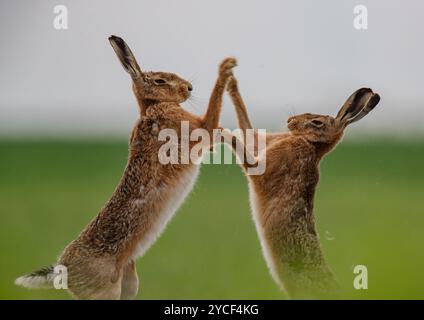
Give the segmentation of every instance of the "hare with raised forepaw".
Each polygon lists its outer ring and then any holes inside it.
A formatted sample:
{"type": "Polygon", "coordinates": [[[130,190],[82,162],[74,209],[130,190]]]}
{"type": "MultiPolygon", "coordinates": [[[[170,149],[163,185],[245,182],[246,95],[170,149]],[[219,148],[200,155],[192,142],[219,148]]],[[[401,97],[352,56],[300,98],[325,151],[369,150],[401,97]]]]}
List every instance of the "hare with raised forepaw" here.
{"type": "Polygon", "coordinates": [[[139,285],[135,265],[135,259],[143,255],[154,242],[192,188],[199,171],[199,165],[191,162],[187,164],[161,164],[158,158],[159,151],[164,142],[157,138],[161,129],[173,129],[178,135],[178,149],[182,140],[180,127],[182,121],[188,121],[190,132],[198,128],[205,129],[210,133],[218,127],[223,94],[232,69],[236,64],[235,58],[227,58],[220,64],[219,75],[211,95],[206,115],[200,117],[190,113],[183,109],[180,104],[189,98],[192,90],[192,85],[175,74],[162,72],[146,72],[142,71],[127,44],[119,37],[111,36],[109,40],[125,70],[130,74],[133,82],[133,90],[138,102],[140,116],[130,136],[128,164],[119,184],[108,202],[81,234],[65,248],[56,265],[42,269],[17,279],[15,283],[27,287],[52,287],[55,277],[54,266],[59,265],[66,267],[69,292],[77,299],[131,299],[137,294],[139,285]]]}
{"type": "MultiPolygon", "coordinates": [[[[315,220],[313,211],[315,190],[319,179],[319,164],[324,155],[333,150],[340,140],[347,125],[357,121],[367,115],[378,103],[381,98],[370,89],[362,88],[351,95],[335,117],[306,113],[288,118],[288,132],[266,134],[266,148],[261,150],[254,146],[249,150],[246,137],[241,141],[226,130],[222,133],[231,144],[239,159],[247,159],[242,163],[245,170],[256,165],[266,157],[266,167],[263,175],[248,175],[251,207],[264,256],[274,280],[294,298],[306,298],[330,296],[337,290],[338,285],[324,258],[315,226],[315,220]]],[[[236,110],[239,126],[243,133],[252,128],[245,106],[239,92],[236,79],[232,77],[229,82],[227,88],[236,110]]],[[[260,134],[254,129],[255,138],[260,134]]]]}

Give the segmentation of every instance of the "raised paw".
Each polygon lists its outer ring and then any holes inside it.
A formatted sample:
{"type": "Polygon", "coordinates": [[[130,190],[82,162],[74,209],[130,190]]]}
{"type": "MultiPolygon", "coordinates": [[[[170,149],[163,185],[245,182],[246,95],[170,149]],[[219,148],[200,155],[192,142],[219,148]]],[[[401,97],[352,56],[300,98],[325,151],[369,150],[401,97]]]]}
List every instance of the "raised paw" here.
{"type": "Polygon", "coordinates": [[[231,57],[224,59],[221,63],[219,69],[220,76],[225,78],[223,79],[227,80],[232,74],[232,70],[236,65],[237,67],[237,61],[235,58],[231,57]]]}
{"type": "Polygon", "coordinates": [[[230,93],[238,91],[238,84],[237,80],[234,76],[230,76],[230,77],[227,84],[227,91],[230,93]]]}

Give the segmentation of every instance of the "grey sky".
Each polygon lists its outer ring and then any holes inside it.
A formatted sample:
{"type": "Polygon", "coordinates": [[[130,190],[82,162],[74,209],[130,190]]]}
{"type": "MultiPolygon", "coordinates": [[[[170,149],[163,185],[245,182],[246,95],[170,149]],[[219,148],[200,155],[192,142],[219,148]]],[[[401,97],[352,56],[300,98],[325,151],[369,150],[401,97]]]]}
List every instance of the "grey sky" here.
{"type": "MultiPolygon", "coordinates": [[[[351,131],[357,132],[373,130],[410,132],[420,131],[424,133],[424,65],[423,60],[424,2],[419,0],[398,1],[390,0],[326,0],[322,1],[302,0],[283,1],[279,0],[202,0],[109,1],[99,0],[46,1],[0,0],[0,33],[2,41],[0,52],[0,135],[45,134],[61,135],[66,134],[127,134],[137,117],[135,102],[131,92],[129,76],[124,72],[107,40],[110,34],[120,35],[127,41],[144,69],[174,72],[193,82],[195,99],[191,104],[185,104],[189,111],[203,113],[216,76],[217,65],[225,56],[237,56],[239,63],[236,73],[253,121],[257,127],[271,129],[280,128],[289,114],[308,112],[334,114],[350,93],[362,86],[368,86],[381,94],[382,100],[378,108],[351,131]],[[369,13],[369,28],[366,32],[353,29],[353,7],[358,4],[367,5],[369,13]],[[58,4],[67,5],[69,12],[69,29],[58,31],[53,28],[53,7],[58,4]]],[[[222,121],[223,125],[235,128],[235,119],[231,104],[226,98],[222,121]]]]}

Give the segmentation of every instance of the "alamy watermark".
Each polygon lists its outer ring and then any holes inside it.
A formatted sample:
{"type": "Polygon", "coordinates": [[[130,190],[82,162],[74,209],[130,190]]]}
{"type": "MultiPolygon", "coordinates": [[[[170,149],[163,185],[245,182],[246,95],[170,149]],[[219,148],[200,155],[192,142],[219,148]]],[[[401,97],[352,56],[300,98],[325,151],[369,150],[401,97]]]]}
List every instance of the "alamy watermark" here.
{"type": "Polygon", "coordinates": [[[157,139],[164,142],[160,148],[158,154],[158,159],[161,164],[188,164],[192,163],[197,164],[234,164],[234,158],[231,148],[223,148],[223,155],[217,152],[213,152],[211,157],[206,155],[210,151],[212,146],[223,143],[236,148],[236,164],[247,164],[246,171],[248,175],[260,175],[265,172],[266,162],[266,152],[259,155],[257,150],[264,150],[266,146],[266,130],[260,129],[259,130],[247,129],[244,134],[241,129],[237,129],[231,132],[227,129],[214,129],[211,136],[208,130],[199,128],[190,131],[189,121],[181,121],[180,132],[167,128],[160,131],[157,139]]]}
{"type": "MultiPolygon", "coordinates": [[[[61,4],[54,6],[53,11],[54,16],[53,23],[53,27],[57,30],[68,30],[68,9],[66,5],[61,4]]],[[[353,27],[357,30],[368,30],[368,7],[362,4],[357,4],[359,5],[354,6],[353,11],[354,16],[353,23],[353,27]]]]}
{"type": "Polygon", "coordinates": [[[68,271],[66,266],[62,265],[59,264],[54,267],[53,284],[54,288],[58,290],[64,290],[68,289],[68,271]]]}
{"type": "Polygon", "coordinates": [[[356,276],[354,277],[353,286],[356,290],[367,290],[368,288],[368,270],[366,266],[364,265],[356,265],[354,268],[353,272],[356,276]]]}
{"type": "Polygon", "coordinates": [[[56,5],[53,9],[53,13],[55,16],[53,20],[53,27],[57,30],[67,30],[68,28],[68,10],[66,6],[64,5],[56,5]]]}
{"type": "Polygon", "coordinates": [[[368,8],[364,5],[356,5],[354,8],[353,12],[354,16],[353,25],[356,30],[367,30],[368,28],[368,8]]]}

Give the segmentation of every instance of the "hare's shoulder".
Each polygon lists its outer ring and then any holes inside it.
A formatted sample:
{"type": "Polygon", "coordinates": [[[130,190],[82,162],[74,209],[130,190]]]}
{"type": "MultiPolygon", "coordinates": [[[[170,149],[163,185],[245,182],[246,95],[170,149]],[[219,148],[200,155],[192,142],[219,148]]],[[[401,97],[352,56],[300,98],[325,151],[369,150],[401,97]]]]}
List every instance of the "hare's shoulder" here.
{"type": "Polygon", "coordinates": [[[290,136],[285,135],[278,138],[274,138],[273,143],[268,144],[266,149],[267,157],[271,160],[275,158],[281,160],[285,159],[290,160],[302,158],[305,156],[307,156],[314,150],[307,141],[300,136],[290,136]]]}
{"type": "Polygon", "coordinates": [[[274,177],[278,177],[285,180],[290,176],[297,176],[306,174],[310,171],[310,167],[315,169],[316,157],[313,147],[304,139],[296,136],[292,136],[276,141],[266,148],[266,175],[274,177]]]}

